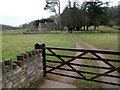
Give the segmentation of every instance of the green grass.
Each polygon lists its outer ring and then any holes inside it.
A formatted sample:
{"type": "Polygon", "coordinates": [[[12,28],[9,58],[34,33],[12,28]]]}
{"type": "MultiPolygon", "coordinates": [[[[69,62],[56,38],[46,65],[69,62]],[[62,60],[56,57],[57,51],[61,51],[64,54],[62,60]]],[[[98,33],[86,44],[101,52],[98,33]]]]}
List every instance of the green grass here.
{"type": "Polygon", "coordinates": [[[8,36],[13,35],[22,35],[24,31],[25,32],[29,29],[22,29],[20,30],[6,30],[2,32],[2,33],[3,36],[10,35],[8,36]]]}
{"type": "Polygon", "coordinates": [[[40,78],[33,84],[28,87],[28,89],[31,88],[39,88],[39,87],[41,84],[45,79],[43,76],[42,78],[40,78]]]}
{"type": "MultiPolygon", "coordinates": [[[[96,29],[99,30],[109,32],[118,32],[119,30],[114,28],[114,27],[102,26],[100,26],[96,29]]],[[[90,29],[88,30],[93,30],[95,28],[92,26],[88,28],[90,29]]]]}
{"type": "Polygon", "coordinates": [[[118,29],[116,29],[113,27],[104,26],[100,26],[98,29],[102,31],[113,32],[118,32],[118,29]]]}
{"type": "MultiPolygon", "coordinates": [[[[87,42],[89,43],[98,49],[103,50],[111,50],[118,51],[119,47],[117,46],[119,46],[118,42],[119,44],[118,39],[119,41],[118,36],[119,36],[116,32],[115,34],[111,33],[107,33],[109,34],[105,33],[107,34],[99,33],[90,33],[86,34],[76,34],[76,36],[78,36],[83,39],[87,42]]],[[[106,55],[107,58],[118,59],[118,56],[113,55],[115,56],[112,55],[110,56],[111,55],[106,55]]]]}
{"type": "MultiPolygon", "coordinates": [[[[70,35],[64,34],[40,34],[32,35],[34,34],[28,35],[23,35],[22,33],[24,30],[23,31],[21,30],[17,31],[4,31],[3,34],[3,38],[2,42],[3,48],[2,46],[3,59],[13,58],[11,59],[16,60],[16,56],[20,54],[21,53],[28,51],[34,50],[34,44],[41,42],[39,43],[44,43],[47,45],[45,46],[60,47],[74,47],[74,45],[70,37],[68,36],[70,35]]],[[[60,53],[62,53],[61,51],[60,53]]]]}
{"type": "Polygon", "coordinates": [[[111,34],[113,33],[109,34],[97,33],[85,33],[81,34],[76,34],[76,36],[78,36],[82,38],[92,45],[99,49],[108,50],[118,50],[118,34],[111,34]]]}

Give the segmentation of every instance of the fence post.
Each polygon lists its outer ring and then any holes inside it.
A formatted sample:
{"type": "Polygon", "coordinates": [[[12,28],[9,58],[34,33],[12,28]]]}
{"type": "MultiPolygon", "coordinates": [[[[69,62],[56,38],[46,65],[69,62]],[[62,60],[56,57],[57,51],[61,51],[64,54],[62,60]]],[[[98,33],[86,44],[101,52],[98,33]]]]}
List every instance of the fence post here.
{"type": "Polygon", "coordinates": [[[45,44],[40,43],[36,43],[35,45],[35,49],[42,49],[42,53],[43,61],[43,74],[45,78],[46,75],[46,61],[45,48],[45,44]]]}
{"type": "MultiPolygon", "coordinates": [[[[118,78],[118,82],[120,85],[120,78],[118,78]]],[[[118,56],[118,60],[120,60],[120,56],[118,56]]],[[[120,66],[120,63],[118,61],[118,66],[120,66]]],[[[120,76],[120,73],[118,71],[118,76],[120,76]]],[[[120,90],[120,86],[118,86],[118,90],[120,90]]],[[[117,50],[120,51],[120,49],[117,50]]]]}

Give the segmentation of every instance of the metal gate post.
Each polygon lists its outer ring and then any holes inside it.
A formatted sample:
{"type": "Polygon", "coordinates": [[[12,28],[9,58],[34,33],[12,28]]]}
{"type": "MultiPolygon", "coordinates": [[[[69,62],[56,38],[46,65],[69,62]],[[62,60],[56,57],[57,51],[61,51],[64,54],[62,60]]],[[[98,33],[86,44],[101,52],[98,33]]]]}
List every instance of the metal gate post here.
{"type": "Polygon", "coordinates": [[[45,78],[46,74],[46,61],[45,48],[45,44],[40,43],[36,43],[35,45],[35,49],[42,49],[42,53],[43,63],[43,75],[45,78]]]}

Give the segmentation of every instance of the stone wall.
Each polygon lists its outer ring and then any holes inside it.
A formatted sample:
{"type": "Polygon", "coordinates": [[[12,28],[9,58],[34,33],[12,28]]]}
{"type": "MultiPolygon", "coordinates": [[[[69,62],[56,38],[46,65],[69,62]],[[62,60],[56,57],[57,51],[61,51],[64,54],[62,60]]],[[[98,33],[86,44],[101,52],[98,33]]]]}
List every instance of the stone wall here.
{"type": "MultiPolygon", "coordinates": [[[[60,34],[69,33],[71,32],[65,31],[26,31],[28,32],[23,32],[23,34],[60,34]]],[[[71,33],[101,33],[101,32],[102,31],[74,31],[71,33]]],[[[104,33],[106,32],[102,32],[103,33],[104,33]]]]}
{"type": "Polygon", "coordinates": [[[22,88],[20,87],[26,88],[33,84],[34,82],[43,77],[43,73],[42,58],[41,50],[34,50],[34,51],[23,53],[17,56],[17,61],[12,61],[11,59],[7,60],[4,60],[2,63],[2,74],[3,72],[2,81],[2,88],[22,88]]]}
{"type": "Polygon", "coordinates": [[[69,32],[61,31],[30,31],[26,32],[23,32],[23,34],[59,34],[64,33],[62,34],[67,33],[69,32]]]}

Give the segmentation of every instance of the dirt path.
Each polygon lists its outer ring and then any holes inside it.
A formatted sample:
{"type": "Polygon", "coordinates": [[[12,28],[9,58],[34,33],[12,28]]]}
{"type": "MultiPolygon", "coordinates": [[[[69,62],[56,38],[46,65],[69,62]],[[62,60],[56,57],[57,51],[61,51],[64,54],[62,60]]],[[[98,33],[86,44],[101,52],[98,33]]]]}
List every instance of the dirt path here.
{"type": "MultiPolygon", "coordinates": [[[[59,76],[55,75],[48,75],[47,77],[47,81],[46,79],[45,82],[38,88],[75,88],[77,87],[73,85],[75,80],[77,79],[72,78],[59,76]]],[[[65,71],[59,71],[59,73],[62,73],[73,76],[77,76],[79,75],[75,72],[65,71]]],[[[74,43],[76,48],[81,48],[81,47],[75,40],[74,42],[75,38],[73,36],[72,39],[74,43]]],[[[75,59],[77,60],[72,61],[72,63],[83,63],[83,61],[79,59],[75,59]]],[[[81,68],[77,66],[71,66],[77,70],[78,70],[81,68]]],[[[80,52],[75,52],[75,54],[76,56],[80,54],[80,52]]],[[[72,69],[70,67],[66,67],[68,69],[72,69]]]]}
{"type": "MultiPolygon", "coordinates": [[[[87,42],[79,37],[75,37],[82,41],[85,45],[86,46],[90,49],[96,49],[97,51],[97,48],[96,48],[92,45],[87,42]]],[[[118,83],[118,79],[114,78],[106,77],[101,77],[101,78],[103,81],[116,82],[118,83]]],[[[118,86],[105,84],[102,84],[103,88],[118,88],[118,86]]],[[[104,66],[102,67],[107,66],[110,67],[108,65],[101,61],[97,61],[97,64],[100,66],[104,66]]],[[[101,69],[100,68],[100,73],[102,73],[107,71],[109,70],[101,69]]],[[[118,75],[118,73],[116,72],[114,72],[110,74],[114,75],[118,75]]],[[[100,56],[104,58],[106,57],[103,55],[98,55],[100,56]]]]}
{"type": "MultiPolygon", "coordinates": [[[[56,81],[67,83],[70,84],[73,84],[75,79],[73,78],[65,77],[53,75],[51,78],[51,76],[48,78],[56,81]]],[[[77,77],[78,74],[74,72],[64,71],[60,72],[63,73],[74,76],[76,75],[77,77]]],[[[83,63],[83,61],[79,59],[77,59],[71,62],[72,63],[83,63]]],[[[76,48],[80,48],[81,46],[76,42],[74,42],[76,48]]],[[[72,66],[76,69],[79,69],[81,67],[76,66],[72,66]]],[[[75,52],[75,56],[76,56],[81,53],[79,52],[75,52]]],[[[68,69],[72,69],[70,67],[66,67],[68,69]]],[[[72,37],[73,42],[74,41],[74,37],[72,37]]]]}
{"type": "Polygon", "coordinates": [[[52,80],[46,80],[37,88],[76,88],[76,86],[69,84],[67,84],[65,83],[52,80]]]}

